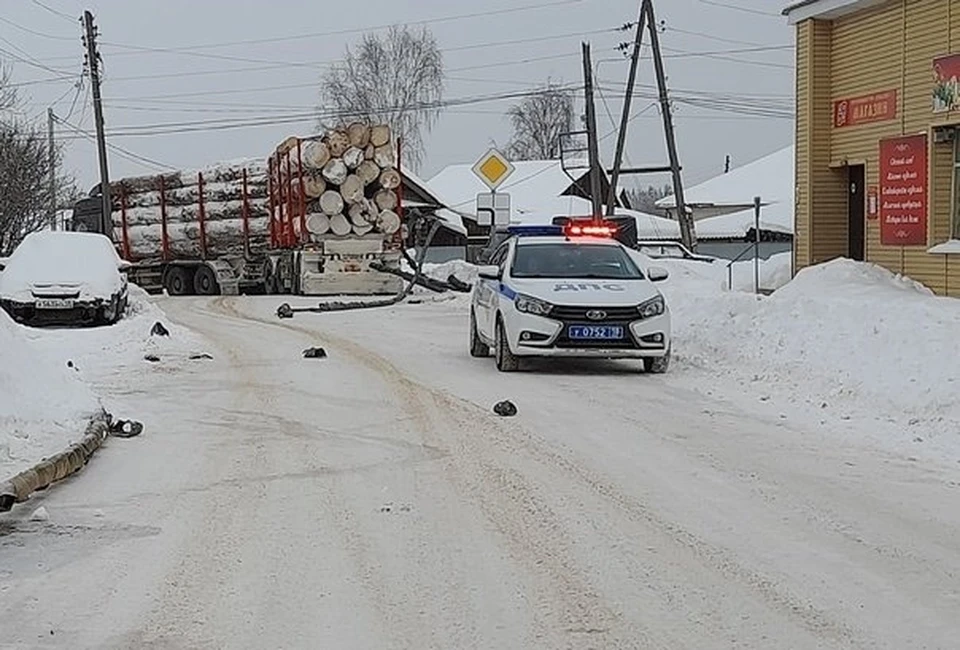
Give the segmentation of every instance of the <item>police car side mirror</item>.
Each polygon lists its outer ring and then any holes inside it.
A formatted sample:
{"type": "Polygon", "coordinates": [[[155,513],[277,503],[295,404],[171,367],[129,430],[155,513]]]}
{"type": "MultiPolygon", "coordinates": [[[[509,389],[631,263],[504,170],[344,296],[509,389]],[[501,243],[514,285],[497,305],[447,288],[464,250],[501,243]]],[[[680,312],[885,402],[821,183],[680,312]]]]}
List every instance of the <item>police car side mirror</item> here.
{"type": "Polygon", "coordinates": [[[479,279],[492,280],[501,280],[501,272],[499,267],[494,265],[481,266],[478,272],[479,279]]]}
{"type": "Polygon", "coordinates": [[[669,275],[668,271],[661,267],[650,267],[648,270],[648,278],[653,282],[660,282],[668,279],[669,275]]]}

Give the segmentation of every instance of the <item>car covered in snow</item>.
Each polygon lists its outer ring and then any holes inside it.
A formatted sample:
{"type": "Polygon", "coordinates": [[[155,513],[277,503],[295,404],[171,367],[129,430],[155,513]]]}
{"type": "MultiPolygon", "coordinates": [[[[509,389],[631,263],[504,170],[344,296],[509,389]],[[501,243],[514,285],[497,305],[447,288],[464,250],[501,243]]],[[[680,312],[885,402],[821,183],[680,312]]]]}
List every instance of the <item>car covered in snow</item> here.
{"type": "Polygon", "coordinates": [[[128,284],[124,271],[128,265],[118,255],[110,239],[101,234],[74,232],[39,232],[28,235],[5,261],[0,276],[0,306],[16,321],[28,324],[109,324],[121,319],[128,304],[128,284]]]}
{"type": "Polygon", "coordinates": [[[523,357],[640,358],[647,372],[666,373],[671,357],[671,319],[665,300],[654,283],[667,279],[667,271],[654,267],[642,269],[628,250],[611,236],[613,226],[571,221],[564,226],[516,227],[490,258],[490,265],[480,268],[478,281],[474,284],[470,316],[470,355],[487,358],[493,350],[498,370],[506,372],[518,370],[523,357]]]}

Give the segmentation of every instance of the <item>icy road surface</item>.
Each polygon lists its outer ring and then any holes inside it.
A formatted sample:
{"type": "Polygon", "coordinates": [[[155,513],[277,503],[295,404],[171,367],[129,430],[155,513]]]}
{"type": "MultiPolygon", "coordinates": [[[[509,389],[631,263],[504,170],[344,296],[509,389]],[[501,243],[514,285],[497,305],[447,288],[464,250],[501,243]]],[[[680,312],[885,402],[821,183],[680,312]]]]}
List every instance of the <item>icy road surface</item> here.
{"type": "Polygon", "coordinates": [[[539,365],[527,373],[505,376],[467,355],[463,302],[411,305],[385,311],[275,319],[275,297],[163,300],[170,317],[206,338],[216,358],[211,362],[114,380],[112,405],[146,421],[142,438],[110,442],[85,472],[0,521],[0,648],[269,648],[404,649],[773,648],[956,649],[960,634],[960,497],[955,468],[905,458],[744,411],[686,388],[682,366],[666,376],[644,376],[633,363],[539,365]],[[503,397],[517,402],[519,417],[501,420],[489,411],[503,397]],[[303,348],[326,346],[326,360],[301,360],[303,348]],[[30,521],[30,511],[43,504],[50,520],[30,521]]]}

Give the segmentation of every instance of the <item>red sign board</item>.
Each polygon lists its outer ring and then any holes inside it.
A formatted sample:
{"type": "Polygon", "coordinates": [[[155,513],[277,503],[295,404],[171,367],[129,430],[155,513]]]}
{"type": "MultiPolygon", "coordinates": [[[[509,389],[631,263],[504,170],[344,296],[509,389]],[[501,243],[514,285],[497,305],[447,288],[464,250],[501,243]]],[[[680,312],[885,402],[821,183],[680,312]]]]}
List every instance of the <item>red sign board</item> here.
{"type": "Polygon", "coordinates": [[[834,101],[834,127],[838,128],[885,121],[895,119],[897,115],[897,89],[872,94],[834,101]]]}
{"type": "Polygon", "coordinates": [[[937,113],[960,110],[960,53],[935,59],[933,63],[935,82],[933,94],[933,111],[937,113]]]}
{"type": "Polygon", "coordinates": [[[928,210],[927,189],[927,135],[917,135],[880,140],[880,218],[881,240],[882,245],[899,246],[927,245],[927,214],[928,210]]]}

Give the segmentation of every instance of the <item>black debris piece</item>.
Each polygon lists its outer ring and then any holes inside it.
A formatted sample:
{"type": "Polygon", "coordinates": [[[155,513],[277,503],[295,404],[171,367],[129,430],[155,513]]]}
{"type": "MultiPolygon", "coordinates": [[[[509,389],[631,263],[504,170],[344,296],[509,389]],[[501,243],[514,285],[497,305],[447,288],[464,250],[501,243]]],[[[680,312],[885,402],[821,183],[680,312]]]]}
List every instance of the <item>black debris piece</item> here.
{"type": "Polygon", "coordinates": [[[123,438],[129,438],[137,436],[141,434],[143,430],[143,424],[139,422],[130,420],[116,420],[111,424],[110,431],[111,436],[123,438]]]}
{"type": "Polygon", "coordinates": [[[292,307],[288,304],[284,302],[277,310],[277,316],[281,319],[285,319],[292,318],[294,314],[292,307]]]}
{"type": "Polygon", "coordinates": [[[303,351],[303,357],[309,359],[318,359],[327,358],[327,354],[324,348],[320,347],[311,347],[303,351]]]}
{"type": "Polygon", "coordinates": [[[152,363],[156,363],[160,361],[160,359],[157,355],[149,354],[144,356],[145,360],[152,363]]]}
{"type": "Polygon", "coordinates": [[[155,336],[168,337],[170,334],[169,330],[160,322],[158,320],[153,326],[151,330],[151,336],[155,336]]]}
{"type": "Polygon", "coordinates": [[[190,355],[189,360],[211,360],[214,358],[210,354],[204,353],[201,353],[190,355]]]}
{"type": "Polygon", "coordinates": [[[519,412],[515,404],[508,400],[505,400],[498,403],[493,407],[493,411],[498,415],[504,417],[510,417],[514,416],[519,412]]]}

